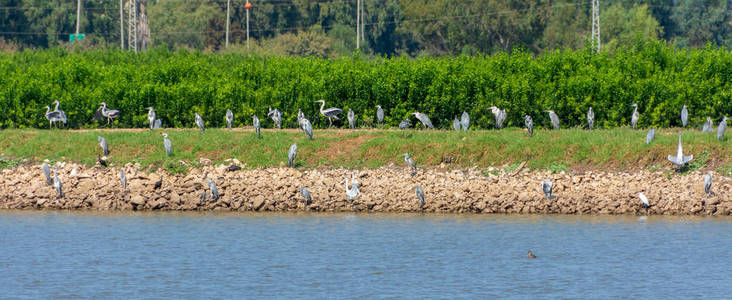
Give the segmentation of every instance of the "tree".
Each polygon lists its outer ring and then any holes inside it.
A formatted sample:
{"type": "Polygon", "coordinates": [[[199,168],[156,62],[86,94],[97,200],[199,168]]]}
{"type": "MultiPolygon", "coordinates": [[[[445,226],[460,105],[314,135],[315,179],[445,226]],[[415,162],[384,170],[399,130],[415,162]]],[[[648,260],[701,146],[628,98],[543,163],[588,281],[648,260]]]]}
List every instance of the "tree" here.
{"type": "Polygon", "coordinates": [[[611,51],[621,45],[628,44],[639,41],[652,40],[656,40],[661,33],[661,29],[657,20],[649,12],[647,5],[637,5],[627,8],[620,3],[615,3],[601,12],[601,24],[603,44],[603,48],[611,51]]]}
{"type": "Polygon", "coordinates": [[[684,46],[703,47],[708,41],[717,45],[724,45],[731,37],[729,36],[732,31],[732,17],[729,0],[678,0],[677,5],[673,10],[672,19],[676,24],[678,29],[677,45],[684,46]]]}

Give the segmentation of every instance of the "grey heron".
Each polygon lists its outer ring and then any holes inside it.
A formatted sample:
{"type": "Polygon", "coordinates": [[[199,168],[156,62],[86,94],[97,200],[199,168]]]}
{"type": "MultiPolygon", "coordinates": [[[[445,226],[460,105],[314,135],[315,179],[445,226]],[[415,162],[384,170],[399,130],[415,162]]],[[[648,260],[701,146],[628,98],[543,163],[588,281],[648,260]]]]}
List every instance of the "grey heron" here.
{"type": "Polygon", "coordinates": [[[329,119],[329,127],[332,127],[332,123],[333,119],[338,120],[339,120],[338,114],[339,116],[342,112],[343,111],[339,108],[332,107],[327,109],[324,109],[325,104],[325,100],[321,99],[313,102],[317,102],[321,103],[320,110],[320,114],[329,119]]]}
{"type": "Polygon", "coordinates": [[[496,123],[496,129],[501,129],[503,126],[504,122],[506,118],[506,111],[502,110],[495,106],[491,106],[493,107],[489,107],[494,115],[496,123]]]}
{"type": "Polygon", "coordinates": [[[212,180],[213,179],[207,178],[208,186],[210,190],[214,200],[218,200],[219,198],[219,194],[218,189],[216,183],[212,180]]]}
{"type": "Polygon", "coordinates": [[[151,130],[154,129],[155,125],[156,118],[156,114],[153,107],[147,107],[146,109],[148,110],[147,119],[149,123],[149,126],[151,130]]]}
{"type": "MultiPolygon", "coordinates": [[[[118,110],[113,110],[107,109],[107,105],[105,101],[100,103],[101,107],[97,112],[101,114],[101,116],[106,118],[108,122],[107,125],[109,125],[112,119],[118,118],[121,112],[118,110]]],[[[100,120],[101,118],[95,115],[95,119],[100,120]]]]}
{"type": "Polygon", "coordinates": [[[349,125],[351,129],[355,129],[356,123],[356,118],[355,114],[352,109],[349,108],[347,115],[347,119],[349,123],[349,125]]]}
{"type": "Polygon", "coordinates": [[[717,131],[717,137],[719,141],[721,141],[724,135],[727,125],[727,120],[728,118],[726,116],[722,118],[722,119],[718,126],[717,131]]]}
{"type": "Polygon", "coordinates": [[[685,156],[684,156],[682,148],[682,134],[683,133],[679,132],[679,139],[676,156],[674,156],[670,155],[666,158],[675,165],[680,168],[682,167],[693,159],[693,155],[685,156]]]}
{"type": "Polygon", "coordinates": [[[127,181],[125,172],[123,168],[120,168],[120,180],[123,191],[124,190],[126,189],[127,181]]]}
{"type": "Polygon", "coordinates": [[[97,137],[99,144],[103,151],[103,155],[109,155],[109,149],[107,141],[104,137],[100,136],[97,137]]]}
{"type": "Polygon", "coordinates": [[[705,175],[704,180],[704,186],[705,192],[707,195],[708,198],[711,192],[712,178],[711,172],[709,172],[705,175]]]}
{"type": "Polygon", "coordinates": [[[415,188],[416,195],[419,202],[419,206],[422,210],[425,204],[424,196],[424,192],[423,191],[419,185],[416,185],[415,188]]]}
{"type": "Polygon", "coordinates": [[[524,120],[530,136],[531,138],[533,135],[533,120],[530,115],[525,115],[524,120]]]}
{"type": "Polygon", "coordinates": [[[711,132],[714,130],[712,129],[713,123],[710,117],[707,117],[707,119],[705,123],[703,124],[702,131],[704,133],[711,132]]]}
{"type": "Polygon", "coordinates": [[[268,114],[267,114],[273,121],[276,128],[281,129],[282,119],[282,113],[277,109],[272,110],[270,106],[268,109],[268,114]]]}
{"type": "Polygon", "coordinates": [[[225,120],[227,125],[227,127],[230,131],[232,128],[232,124],[234,117],[234,116],[231,110],[227,108],[225,116],[225,120]]]}
{"type": "Polygon", "coordinates": [[[160,119],[156,119],[154,122],[153,129],[160,129],[162,125],[160,119]]]}
{"type": "Polygon", "coordinates": [[[200,201],[202,204],[206,202],[208,198],[209,197],[207,192],[205,190],[200,194],[199,198],[200,196],[200,201]]]}
{"type": "Polygon", "coordinates": [[[305,119],[305,116],[303,112],[299,109],[298,110],[297,116],[298,126],[300,126],[302,129],[303,124],[302,123],[303,119],[305,119]]]}
{"type": "Polygon", "coordinates": [[[360,183],[357,181],[352,179],[351,183],[351,187],[349,189],[349,183],[348,179],[345,175],[344,177],[345,183],[345,189],[348,199],[352,201],[356,199],[360,193],[359,186],[360,183]]]}
{"type": "Polygon", "coordinates": [[[49,106],[45,106],[46,110],[47,110],[45,114],[46,119],[49,121],[49,128],[53,127],[54,123],[59,122],[67,123],[65,121],[65,117],[62,116],[60,112],[56,111],[50,111],[50,107],[49,106]]]}
{"type": "Polygon", "coordinates": [[[53,180],[50,175],[50,168],[48,164],[44,163],[41,166],[42,171],[46,178],[46,181],[48,185],[53,185],[53,180]]]}
{"type": "Polygon", "coordinates": [[[377,122],[380,124],[384,122],[384,111],[380,105],[375,106],[377,107],[376,115],[377,117],[377,122]]]}
{"type": "Polygon", "coordinates": [[[655,137],[656,128],[651,128],[648,132],[646,136],[646,144],[650,144],[650,142],[652,142],[655,137]]]}
{"type": "Polygon", "coordinates": [[[554,111],[550,110],[546,110],[546,112],[548,112],[552,125],[554,130],[559,130],[560,128],[560,122],[558,116],[554,111]]]}
{"type": "Polygon", "coordinates": [[[417,168],[416,163],[413,159],[409,154],[410,153],[405,153],[403,154],[405,162],[407,163],[408,167],[413,169],[411,176],[413,176],[417,174],[417,168]]]}
{"type": "Polygon", "coordinates": [[[312,126],[310,122],[307,118],[303,118],[301,122],[301,128],[309,137],[309,139],[313,140],[313,130],[312,126]]]}
{"type": "Polygon", "coordinates": [[[688,112],[687,105],[683,105],[680,115],[683,127],[686,127],[688,122],[688,112]]]}
{"type": "Polygon", "coordinates": [[[300,193],[305,200],[306,201],[305,204],[306,206],[311,204],[312,203],[312,199],[310,194],[308,190],[306,188],[302,187],[299,188],[300,193]]]}
{"type": "Polygon", "coordinates": [[[462,128],[463,131],[468,131],[470,124],[470,118],[467,112],[465,111],[464,110],[461,116],[460,124],[462,128]]]}
{"type": "Polygon", "coordinates": [[[399,124],[399,128],[402,129],[408,129],[410,125],[410,120],[408,119],[403,119],[399,124]]]}
{"type": "Polygon", "coordinates": [[[589,130],[593,130],[594,128],[594,120],[595,116],[591,106],[589,108],[586,115],[589,130]]]}
{"type": "Polygon", "coordinates": [[[58,165],[54,166],[54,174],[53,185],[57,193],[57,198],[62,198],[64,197],[62,180],[61,182],[60,178],[57,176],[58,170],[58,165]]]}
{"type": "Polygon", "coordinates": [[[252,116],[253,120],[253,126],[257,135],[258,138],[261,138],[260,132],[261,126],[260,122],[257,116],[255,115],[252,116]]]}
{"type": "Polygon", "coordinates": [[[296,157],[298,148],[296,143],[295,143],[289,148],[288,155],[288,165],[293,168],[296,157]]]}
{"type": "Polygon", "coordinates": [[[642,203],[642,207],[646,208],[650,207],[649,201],[648,200],[646,196],[641,192],[640,193],[639,191],[638,196],[642,203]]]}
{"type": "Polygon", "coordinates": [[[456,115],[453,121],[453,129],[456,131],[460,131],[461,126],[460,121],[456,115]]]}
{"type": "Polygon", "coordinates": [[[429,118],[427,115],[419,112],[414,112],[413,115],[422,123],[424,128],[427,128],[434,129],[434,127],[429,118]]]}
{"type": "Polygon", "coordinates": [[[168,156],[170,156],[172,152],[172,145],[169,139],[168,140],[168,135],[167,133],[163,133],[164,141],[164,147],[166,152],[168,156]]]}
{"type": "Polygon", "coordinates": [[[205,130],[205,123],[201,116],[196,112],[194,112],[195,122],[196,124],[199,128],[202,134],[205,130]]]}
{"type": "Polygon", "coordinates": [[[64,111],[59,109],[60,103],[58,100],[54,100],[55,107],[54,111],[50,113],[50,117],[51,117],[50,121],[57,122],[61,122],[65,125],[67,124],[67,120],[66,115],[64,111]]]}
{"type": "Polygon", "coordinates": [[[635,103],[631,105],[635,108],[634,109],[631,118],[631,124],[633,129],[637,129],[636,128],[639,118],[638,105],[635,103]]]}
{"type": "Polygon", "coordinates": [[[528,250],[528,252],[527,257],[530,258],[537,258],[537,256],[533,254],[531,250],[528,250]]]}
{"type": "Polygon", "coordinates": [[[541,184],[542,191],[543,191],[547,198],[548,199],[553,199],[557,196],[553,196],[552,193],[552,187],[553,185],[551,179],[547,178],[548,179],[543,180],[541,184]]]}

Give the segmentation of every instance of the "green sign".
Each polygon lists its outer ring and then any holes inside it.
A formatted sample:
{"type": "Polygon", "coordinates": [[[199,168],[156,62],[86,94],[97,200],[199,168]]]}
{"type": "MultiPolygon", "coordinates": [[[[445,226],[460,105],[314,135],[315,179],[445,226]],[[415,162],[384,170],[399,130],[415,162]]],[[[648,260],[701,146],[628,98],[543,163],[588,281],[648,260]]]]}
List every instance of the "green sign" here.
{"type": "Polygon", "coordinates": [[[70,34],[69,37],[69,41],[73,43],[75,40],[82,41],[85,36],[85,34],[70,34]]]}

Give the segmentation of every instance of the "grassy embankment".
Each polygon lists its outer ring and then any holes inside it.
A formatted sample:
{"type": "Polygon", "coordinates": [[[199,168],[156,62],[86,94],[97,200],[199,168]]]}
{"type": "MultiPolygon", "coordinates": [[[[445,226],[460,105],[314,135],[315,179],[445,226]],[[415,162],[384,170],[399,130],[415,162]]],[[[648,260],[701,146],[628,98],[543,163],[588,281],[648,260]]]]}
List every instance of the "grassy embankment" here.
{"type": "MultiPolygon", "coordinates": [[[[315,139],[310,142],[300,130],[263,130],[262,139],[257,139],[251,129],[229,131],[221,129],[210,129],[202,134],[194,129],[172,129],[156,131],[142,130],[93,130],[89,131],[61,130],[0,130],[0,166],[12,166],[24,159],[77,161],[92,166],[101,152],[96,136],[104,136],[109,142],[111,150],[109,158],[113,164],[138,162],[144,167],[152,165],[162,167],[174,172],[186,172],[179,160],[196,167],[201,157],[217,162],[234,157],[249,167],[280,166],[287,161],[287,151],[292,142],[297,142],[299,149],[297,163],[299,168],[334,167],[361,168],[379,167],[390,163],[404,165],[402,153],[409,152],[421,166],[444,164],[448,167],[501,167],[511,171],[522,161],[527,161],[526,167],[556,171],[571,169],[588,170],[668,169],[670,165],[665,156],[676,153],[678,129],[658,130],[656,139],[649,145],[645,144],[646,131],[624,128],[591,131],[576,129],[563,129],[559,131],[539,130],[532,139],[528,137],[525,130],[511,128],[498,131],[490,130],[463,132],[444,131],[351,130],[316,130],[315,139]],[[173,146],[173,156],[167,157],[163,148],[162,131],[169,133],[173,146]]],[[[732,176],[732,138],[719,142],[713,133],[705,134],[697,130],[685,130],[683,136],[684,152],[695,155],[689,169],[713,169],[732,176]]]]}

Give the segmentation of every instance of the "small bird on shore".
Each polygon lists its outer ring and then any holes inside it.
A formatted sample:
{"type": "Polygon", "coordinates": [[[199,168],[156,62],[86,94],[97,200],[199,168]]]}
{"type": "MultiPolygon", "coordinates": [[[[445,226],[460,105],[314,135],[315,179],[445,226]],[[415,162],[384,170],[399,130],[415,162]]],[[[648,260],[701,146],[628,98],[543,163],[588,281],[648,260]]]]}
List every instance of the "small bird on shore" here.
{"type": "Polygon", "coordinates": [[[256,115],[253,115],[253,126],[255,130],[256,134],[258,138],[261,138],[260,132],[261,126],[260,121],[256,115]]]}
{"type": "Polygon", "coordinates": [[[713,123],[710,117],[707,117],[706,121],[703,125],[702,130],[703,133],[713,132],[712,125],[713,127],[713,123]]]}
{"type": "Polygon", "coordinates": [[[533,120],[530,115],[525,115],[524,120],[530,136],[531,138],[533,135],[533,120]]]}
{"type": "Polygon", "coordinates": [[[215,182],[212,179],[208,178],[207,179],[208,185],[211,192],[212,196],[214,200],[218,200],[219,199],[219,195],[217,186],[215,182]]]}
{"type": "Polygon", "coordinates": [[[407,166],[413,169],[411,176],[413,176],[417,174],[417,169],[416,162],[412,159],[414,158],[410,157],[409,153],[405,153],[403,154],[405,162],[409,165],[407,166]]]}
{"type": "Polygon", "coordinates": [[[194,112],[195,122],[196,124],[199,128],[202,134],[205,130],[205,123],[201,116],[196,112],[194,112]]]}
{"type": "Polygon", "coordinates": [[[413,112],[415,113],[411,113],[422,123],[424,129],[430,128],[428,129],[434,129],[434,127],[429,118],[426,114],[418,112],[413,112]]]}
{"type": "Polygon", "coordinates": [[[547,178],[548,179],[543,180],[541,184],[542,191],[544,192],[548,200],[549,199],[553,199],[557,197],[555,196],[553,196],[552,193],[552,187],[553,185],[551,179],[547,178]]]}
{"type": "Polygon", "coordinates": [[[63,185],[61,179],[57,176],[58,170],[58,165],[54,166],[54,176],[53,185],[55,189],[57,192],[57,198],[63,198],[64,196],[63,189],[63,185]]]}
{"type": "Polygon", "coordinates": [[[688,122],[688,112],[687,105],[683,105],[680,115],[683,127],[686,127],[688,122]]]}
{"type": "Polygon", "coordinates": [[[230,131],[232,128],[232,124],[234,116],[233,115],[232,111],[229,109],[227,109],[226,112],[225,116],[225,120],[227,125],[227,127],[230,131]]]}
{"type": "Polygon", "coordinates": [[[470,119],[469,114],[465,111],[464,110],[461,116],[460,124],[462,128],[463,131],[468,131],[470,124],[470,119]]]}
{"type": "Polygon", "coordinates": [[[352,109],[349,108],[347,115],[347,119],[349,123],[349,127],[352,129],[355,129],[356,125],[356,118],[355,114],[352,109]]]}
{"type": "Polygon", "coordinates": [[[148,112],[147,119],[149,123],[150,130],[153,130],[155,125],[156,118],[156,114],[153,107],[147,107],[148,112]]]}
{"type": "Polygon", "coordinates": [[[401,129],[408,129],[410,125],[410,123],[409,119],[405,119],[400,122],[399,127],[401,129]]]}
{"type": "Polygon", "coordinates": [[[722,119],[718,126],[717,133],[717,138],[720,142],[724,136],[724,134],[726,130],[727,124],[727,120],[728,118],[726,116],[722,118],[722,119]]]}
{"type": "Polygon", "coordinates": [[[288,155],[288,165],[293,168],[296,157],[298,149],[296,143],[295,143],[289,148],[288,155]]]}
{"type": "Polygon", "coordinates": [[[704,180],[704,186],[705,192],[708,198],[710,196],[711,192],[712,181],[712,177],[711,172],[709,172],[705,175],[704,180]]]}
{"type": "Polygon", "coordinates": [[[242,169],[242,168],[236,165],[236,164],[232,164],[226,169],[231,172],[236,171],[238,171],[242,169]]]}
{"type": "Polygon", "coordinates": [[[313,138],[313,128],[310,122],[307,118],[303,118],[301,121],[301,128],[306,134],[309,138],[311,141],[313,138]]]}
{"type": "Polygon", "coordinates": [[[416,185],[415,188],[416,195],[418,200],[419,200],[419,206],[422,210],[425,204],[424,195],[424,193],[419,185],[416,185]]]}
{"type": "Polygon", "coordinates": [[[639,118],[638,105],[635,103],[631,105],[634,107],[634,110],[631,117],[631,124],[633,129],[636,129],[637,124],[639,120],[639,118]]]}
{"type": "Polygon", "coordinates": [[[44,163],[41,166],[42,171],[46,178],[46,181],[48,185],[53,185],[53,180],[50,175],[50,168],[48,164],[44,163]]]}
{"type": "Polygon", "coordinates": [[[103,155],[109,155],[109,147],[107,141],[104,137],[98,136],[98,140],[99,144],[103,151],[103,155]]]}
{"type": "Polygon", "coordinates": [[[306,201],[305,205],[307,206],[311,204],[312,202],[311,196],[309,192],[306,188],[302,187],[301,186],[299,190],[301,195],[305,200],[306,201]]]}
{"type": "Polygon", "coordinates": [[[163,178],[161,177],[156,183],[155,181],[153,188],[156,189],[156,190],[161,188],[162,186],[163,178]]]}
{"type": "Polygon", "coordinates": [[[639,191],[638,196],[642,203],[642,207],[645,208],[649,208],[650,206],[649,202],[646,196],[641,192],[640,193],[639,191]]]}
{"type": "Polygon", "coordinates": [[[106,159],[103,157],[99,157],[101,156],[97,155],[98,157],[98,161],[97,162],[102,166],[106,168],[107,166],[108,168],[108,163],[106,159]]]}
{"type": "Polygon", "coordinates": [[[377,118],[377,122],[380,124],[382,124],[384,121],[384,111],[380,105],[378,105],[376,106],[377,110],[376,114],[377,118]]]}
{"type": "Polygon", "coordinates": [[[679,140],[677,149],[677,153],[675,157],[670,155],[666,158],[673,164],[680,168],[681,168],[688,163],[693,159],[693,155],[685,156],[684,156],[682,148],[682,134],[680,131],[678,135],[679,136],[679,140]]]}
{"type": "Polygon", "coordinates": [[[646,138],[646,144],[649,144],[654,140],[655,136],[656,128],[651,128],[648,132],[646,138]]]}
{"type": "Polygon", "coordinates": [[[531,250],[528,250],[528,258],[536,258],[538,257],[534,255],[531,250]]]}
{"type": "Polygon", "coordinates": [[[122,168],[120,168],[120,179],[121,185],[123,190],[127,189],[126,188],[127,181],[124,169],[122,168]]]}
{"type": "Polygon", "coordinates": [[[164,141],[164,147],[166,152],[168,156],[170,156],[172,152],[172,145],[169,139],[168,140],[168,135],[167,133],[163,133],[164,141]]]}
{"type": "Polygon", "coordinates": [[[558,116],[554,111],[550,110],[546,110],[546,112],[548,112],[552,125],[554,130],[559,130],[560,128],[560,122],[558,116]]]}
{"type": "Polygon", "coordinates": [[[594,120],[595,116],[593,110],[592,112],[592,107],[589,107],[588,111],[586,115],[589,130],[593,130],[594,128],[594,120]]]}
{"type": "Polygon", "coordinates": [[[457,116],[455,116],[453,122],[453,129],[456,131],[460,131],[461,125],[460,121],[457,116]]]}

